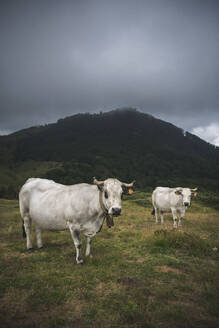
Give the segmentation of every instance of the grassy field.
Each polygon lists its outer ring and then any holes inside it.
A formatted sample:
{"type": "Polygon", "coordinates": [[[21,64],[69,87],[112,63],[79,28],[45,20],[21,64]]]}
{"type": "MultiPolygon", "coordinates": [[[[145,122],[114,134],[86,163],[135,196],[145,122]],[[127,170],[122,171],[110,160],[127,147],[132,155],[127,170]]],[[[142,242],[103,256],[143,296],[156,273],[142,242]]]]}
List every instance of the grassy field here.
{"type": "Polygon", "coordinates": [[[25,248],[25,241],[22,237],[18,201],[0,200],[0,326],[4,328],[9,327],[81,328],[86,327],[131,327],[136,328],[175,327],[219,327],[219,249],[219,211],[212,207],[207,206],[199,200],[194,201],[183,222],[183,228],[176,231],[172,229],[173,223],[170,215],[166,215],[164,226],[155,225],[151,212],[150,196],[137,191],[133,196],[123,201],[123,216],[115,219],[115,226],[109,230],[104,223],[103,231],[93,239],[92,248],[93,257],[85,260],[84,266],[76,265],[75,258],[75,250],[69,232],[43,232],[44,249],[28,253],[25,248]]]}

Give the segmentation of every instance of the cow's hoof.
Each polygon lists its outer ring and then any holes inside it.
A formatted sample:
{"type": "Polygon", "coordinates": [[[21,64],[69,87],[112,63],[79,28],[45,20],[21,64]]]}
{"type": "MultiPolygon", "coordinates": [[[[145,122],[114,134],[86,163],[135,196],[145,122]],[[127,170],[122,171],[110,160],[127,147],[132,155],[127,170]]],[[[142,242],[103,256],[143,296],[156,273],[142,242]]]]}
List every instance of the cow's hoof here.
{"type": "Polygon", "coordinates": [[[38,247],[38,250],[44,250],[44,246],[40,246],[42,247],[38,247]]]}
{"type": "Polygon", "coordinates": [[[90,254],[85,254],[86,257],[88,257],[92,258],[93,256],[93,255],[89,253],[90,254]]]}
{"type": "Polygon", "coordinates": [[[83,259],[76,260],[77,262],[77,264],[83,265],[84,261],[83,263],[83,259]]]}
{"type": "Polygon", "coordinates": [[[35,250],[33,248],[29,248],[28,250],[27,248],[28,253],[31,253],[35,250]]]}

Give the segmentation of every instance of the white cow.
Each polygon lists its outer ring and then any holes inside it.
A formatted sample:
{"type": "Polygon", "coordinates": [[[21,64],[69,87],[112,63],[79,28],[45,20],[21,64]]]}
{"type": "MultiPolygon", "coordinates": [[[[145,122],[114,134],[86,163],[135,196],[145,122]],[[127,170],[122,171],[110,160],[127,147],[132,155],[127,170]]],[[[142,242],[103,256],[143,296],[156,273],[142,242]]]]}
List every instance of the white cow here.
{"type": "Polygon", "coordinates": [[[163,212],[172,212],[174,223],[174,227],[178,228],[177,227],[177,212],[179,215],[179,226],[181,226],[181,221],[185,214],[187,208],[191,203],[191,196],[197,194],[196,192],[197,188],[193,189],[180,187],[176,188],[161,187],[157,187],[152,194],[152,203],[154,208],[151,214],[155,214],[156,220],[156,224],[158,224],[158,212],[160,213],[161,221],[162,225],[164,222],[163,212]]]}
{"type": "Polygon", "coordinates": [[[68,186],[56,183],[51,180],[36,178],[29,178],[20,190],[19,197],[20,212],[23,219],[23,234],[27,239],[27,249],[32,250],[32,245],[30,237],[31,223],[33,221],[35,225],[37,245],[39,249],[42,247],[41,230],[50,230],[57,231],[69,229],[71,233],[76,250],[76,263],[83,263],[80,253],[81,243],[80,232],[82,231],[87,238],[86,252],[86,256],[90,256],[90,247],[91,239],[101,230],[105,217],[110,228],[113,224],[113,216],[117,216],[121,214],[121,197],[123,193],[132,193],[134,181],[129,184],[120,182],[119,180],[110,178],[104,181],[97,181],[94,177],[94,185],[84,183],[68,186]]]}

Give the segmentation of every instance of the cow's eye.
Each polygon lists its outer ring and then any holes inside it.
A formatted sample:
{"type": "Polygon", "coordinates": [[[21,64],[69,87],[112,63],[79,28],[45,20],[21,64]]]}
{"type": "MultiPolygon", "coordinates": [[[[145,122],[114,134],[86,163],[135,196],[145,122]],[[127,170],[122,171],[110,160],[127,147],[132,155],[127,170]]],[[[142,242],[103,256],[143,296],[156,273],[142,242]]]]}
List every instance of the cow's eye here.
{"type": "Polygon", "coordinates": [[[105,190],[104,195],[106,199],[108,198],[108,194],[105,190]]]}

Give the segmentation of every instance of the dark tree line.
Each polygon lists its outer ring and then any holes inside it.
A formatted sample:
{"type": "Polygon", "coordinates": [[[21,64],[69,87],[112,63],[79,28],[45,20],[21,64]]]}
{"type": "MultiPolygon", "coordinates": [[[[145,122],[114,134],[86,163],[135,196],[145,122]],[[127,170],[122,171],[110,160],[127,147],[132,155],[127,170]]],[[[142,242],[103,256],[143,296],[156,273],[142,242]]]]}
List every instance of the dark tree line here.
{"type": "MultiPolygon", "coordinates": [[[[98,114],[80,114],[60,120],[55,124],[22,130],[7,137],[0,137],[0,162],[13,170],[13,165],[28,161],[47,161],[60,163],[57,167],[49,170],[40,176],[67,184],[86,182],[91,183],[93,175],[101,179],[109,177],[117,177],[124,181],[137,180],[137,187],[141,189],[151,189],[158,185],[168,185],[199,186],[217,191],[219,187],[219,149],[188,133],[185,134],[182,130],[169,123],[156,119],[149,115],[138,112],[132,109],[126,109],[98,114]]],[[[20,187],[15,183],[11,186],[4,186],[0,195],[14,195],[20,187]]]]}

